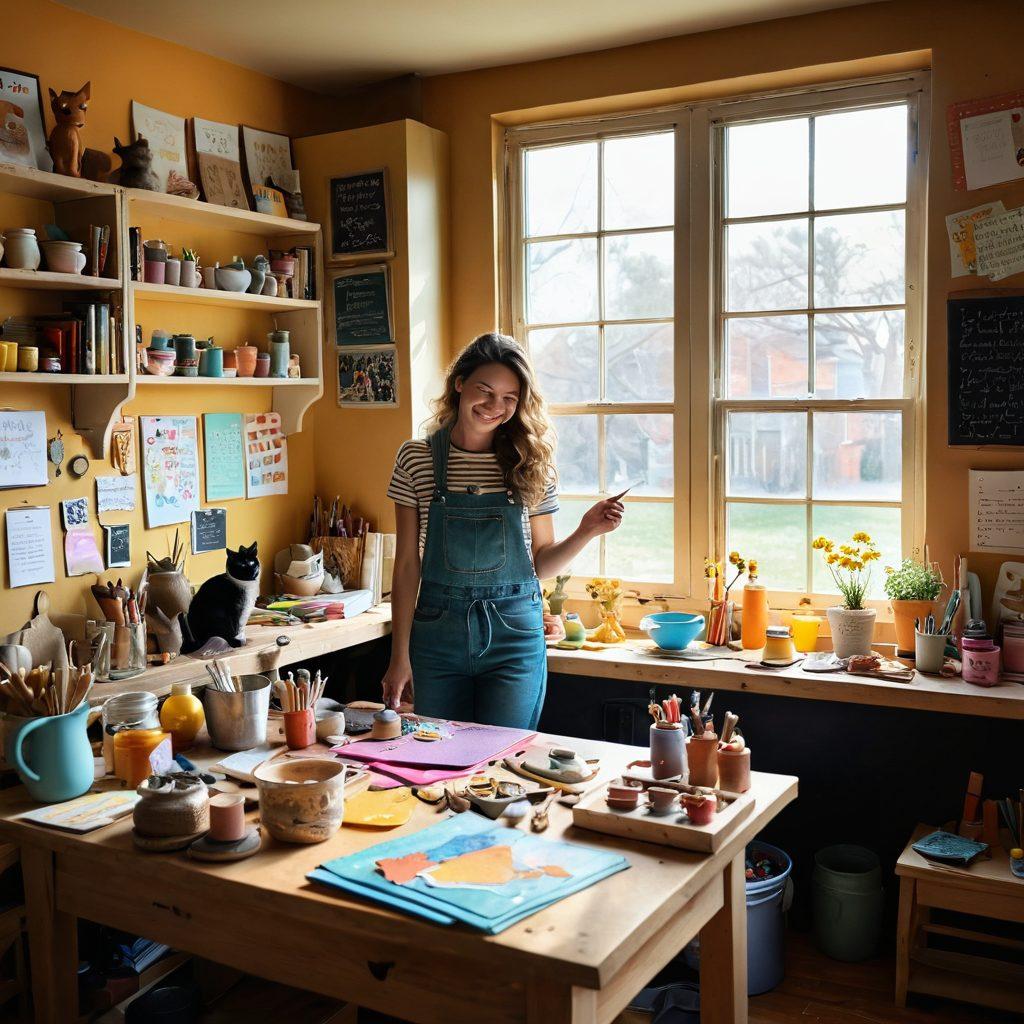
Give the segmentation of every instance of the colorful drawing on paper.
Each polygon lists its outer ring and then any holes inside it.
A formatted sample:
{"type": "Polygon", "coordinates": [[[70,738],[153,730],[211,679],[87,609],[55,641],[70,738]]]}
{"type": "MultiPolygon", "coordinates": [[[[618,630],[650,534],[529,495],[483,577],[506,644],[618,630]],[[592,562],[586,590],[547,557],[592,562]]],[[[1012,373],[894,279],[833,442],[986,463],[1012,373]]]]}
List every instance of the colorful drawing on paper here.
{"type": "Polygon", "coordinates": [[[339,406],[374,407],[396,407],[398,403],[397,362],[395,346],[359,349],[347,348],[338,352],[338,389],[337,398],[339,406]]]}
{"type": "Polygon", "coordinates": [[[189,522],[191,512],[199,507],[199,473],[196,418],[185,416],[140,417],[144,489],[147,521],[150,528],[163,525],[189,522]]]}
{"type": "Polygon", "coordinates": [[[66,531],[73,528],[86,525],[89,518],[89,502],[87,497],[78,497],[72,499],[62,500],[60,504],[63,524],[66,531]]]}
{"type": "Polygon", "coordinates": [[[0,68],[0,162],[32,167],[52,172],[53,164],[47,148],[46,133],[39,80],[35,75],[10,69],[0,68]]]}
{"type": "Polygon", "coordinates": [[[283,431],[280,414],[272,412],[260,414],[247,414],[245,420],[246,487],[248,498],[253,498],[286,493],[288,488],[287,451],[287,438],[283,431]]]}

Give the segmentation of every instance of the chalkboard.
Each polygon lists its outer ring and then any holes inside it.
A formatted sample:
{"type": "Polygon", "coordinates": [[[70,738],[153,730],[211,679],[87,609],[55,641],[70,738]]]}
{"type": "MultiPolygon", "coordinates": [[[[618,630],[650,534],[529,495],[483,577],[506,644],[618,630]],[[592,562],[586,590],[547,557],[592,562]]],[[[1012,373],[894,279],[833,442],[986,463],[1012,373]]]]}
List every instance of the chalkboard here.
{"type": "Polygon", "coordinates": [[[106,562],[107,568],[129,566],[131,562],[130,547],[130,524],[117,524],[103,527],[106,537],[106,562]]]}
{"type": "Polygon", "coordinates": [[[194,554],[226,549],[226,509],[220,508],[193,510],[191,521],[191,532],[192,550],[194,554]]]}
{"type": "Polygon", "coordinates": [[[390,286],[388,269],[384,264],[338,272],[332,282],[331,289],[336,345],[366,345],[389,344],[394,342],[390,308],[390,286]]]}
{"type": "Polygon", "coordinates": [[[392,256],[388,207],[388,181],[386,168],[330,179],[329,204],[331,220],[332,259],[337,260],[362,256],[392,256]]]}
{"type": "Polygon", "coordinates": [[[993,297],[970,297],[951,299],[947,302],[948,372],[948,442],[951,446],[962,445],[1024,446],[1024,295],[993,297]]]}

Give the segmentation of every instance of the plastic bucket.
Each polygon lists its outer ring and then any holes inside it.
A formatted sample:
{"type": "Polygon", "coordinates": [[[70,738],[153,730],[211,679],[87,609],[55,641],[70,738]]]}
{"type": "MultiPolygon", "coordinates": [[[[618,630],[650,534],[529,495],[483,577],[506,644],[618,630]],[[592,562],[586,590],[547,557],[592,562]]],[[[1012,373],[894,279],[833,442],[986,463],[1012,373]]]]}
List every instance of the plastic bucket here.
{"type": "Polygon", "coordinates": [[[879,858],[871,851],[860,846],[842,844],[825,848],[816,853],[813,875],[813,923],[816,942],[820,950],[830,957],[843,961],[854,962],[865,960],[874,954],[878,946],[882,923],[884,896],[879,858]]]}
{"type": "Polygon", "coordinates": [[[784,974],[784,897],[792,866],[791,858],[782,850],[763,842],[757,841],[747,846],[747,858],[755,861],[769,859],[776,867],[776,872],[771,878],[746,882],[747,930],[748,995],[756,995],[773,989],[782,981],[784,974]]]}

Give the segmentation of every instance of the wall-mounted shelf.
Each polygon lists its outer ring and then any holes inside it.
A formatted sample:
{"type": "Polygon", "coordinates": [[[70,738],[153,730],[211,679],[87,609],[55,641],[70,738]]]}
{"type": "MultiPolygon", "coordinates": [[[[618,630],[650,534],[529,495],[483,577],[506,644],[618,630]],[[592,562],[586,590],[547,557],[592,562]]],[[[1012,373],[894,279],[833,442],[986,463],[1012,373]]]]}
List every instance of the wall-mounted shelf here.
{"type": "Polygon", "coordinates": [[[318,386],[320,382],[317,378],[266,378],[186,377],[145,375],[138,376],[136,386],[152,385],[163,386],[218,386],[241,387],[303,387],[318,386]]]}
{"type": "Polygon", "coordinates": [[[112,291],[121,289],[123,283],[118,279],[33,270],[16,269],[3,267],[0,271],[0,287],[13,287],[37,290],[63,291],[94,290],[112,291]]]}
{"type": "Polygon", "coordinates": [[[66,385],[123,384],[131,383],[129,374],[99,375],[60,373],[28,372],[0,372],[0,382],[6,382],[32,384],[66,385]]]}
{"type": "Polygon", "coordinates": [[[287,297],[275,297],[231,291],[200,288],[189,288],[140,282],[133,282],[130,287],[136,299],[170,302],[192,302],[221,307],[281,312],[304,309],[319,309],[320,303],[315,300],[292,299],[287,297]]]}
{"type": "Polygon", "coordinates": [[[146,219],[165,219],[185,223],[192,223],[227,231],[247,233],[270,238],[284,236],[304,235],[319,236],[320,224],[274,216],[203,202],[182,197],[136,189],[125,189],[129,205],[129,216],[133,224],[146,219]]]}

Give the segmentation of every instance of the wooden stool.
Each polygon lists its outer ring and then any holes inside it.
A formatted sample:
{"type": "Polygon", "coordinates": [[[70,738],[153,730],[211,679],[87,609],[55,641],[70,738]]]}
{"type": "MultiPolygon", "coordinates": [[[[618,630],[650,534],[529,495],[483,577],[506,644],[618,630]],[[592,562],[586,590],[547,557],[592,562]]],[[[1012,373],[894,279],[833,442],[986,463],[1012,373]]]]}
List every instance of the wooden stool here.
{"type": "Polygon", "coordinates": [[[932,923],[930,914],[933,908],[1024,924],[1024,882],[1011,874],[1006,850],[993,849],[991,859],[974,861],[968,868],[953,868],[928,861],[913,850],[911,844],[936,829],[919,824],[895,867],[900,880],[895,999],[898,1006],[906,1006],[907,992],[918,992],[1020,1013],[1024,986],[1024,967],[982,955],[929,948],[929,936],[940,936],[1023,952],[1024,941],[988,933],[953,923],[932,923]]]}

